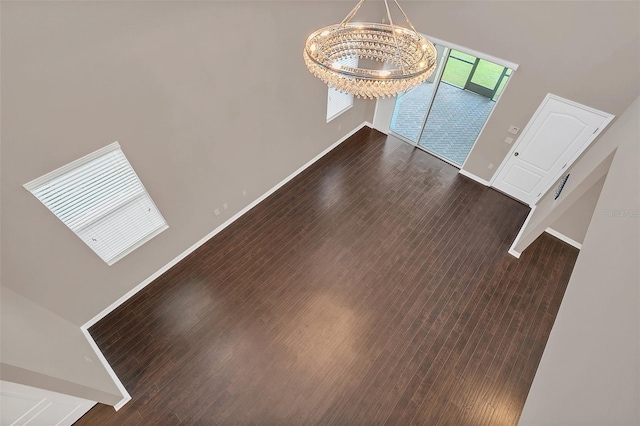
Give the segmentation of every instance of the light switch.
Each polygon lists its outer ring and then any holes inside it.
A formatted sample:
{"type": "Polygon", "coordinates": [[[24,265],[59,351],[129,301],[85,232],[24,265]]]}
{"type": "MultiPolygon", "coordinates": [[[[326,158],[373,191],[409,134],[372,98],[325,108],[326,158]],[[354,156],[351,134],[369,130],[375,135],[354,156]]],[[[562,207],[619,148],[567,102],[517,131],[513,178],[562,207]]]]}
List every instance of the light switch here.
{"type": "Polygon", "coordinates": [[[506,143],[510,145],[513,143],[514,139],[510,137],[508,137],[503,141],[506,143]]]}
{"type": "Polygon", "coordinates": [[[508,130],[508,132],[512,134],[517,135],[520,129],[518,127],[511,125],[508,130]]]}

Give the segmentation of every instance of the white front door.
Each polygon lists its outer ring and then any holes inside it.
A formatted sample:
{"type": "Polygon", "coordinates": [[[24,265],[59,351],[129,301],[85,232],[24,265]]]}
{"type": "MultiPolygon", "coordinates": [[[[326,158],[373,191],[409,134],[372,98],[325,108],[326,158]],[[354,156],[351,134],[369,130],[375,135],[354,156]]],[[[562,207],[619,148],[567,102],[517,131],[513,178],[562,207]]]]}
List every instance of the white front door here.
{"type": "Polygon", "coordinates": [[[96,404],[96,402],[28,386],[0,380],[0,425],[4,426],[25,425],[52,425],[60,426],[71,425],[96,404]]]}
{"type": "Polygon", "coordinates": [[[526,127],[497,172],[492,186],[501,191],[532,206],[536,204],[539,199],[571,164],[591,143],[613,118],[614,116],[553,95],[548,94],[526,127]]]}

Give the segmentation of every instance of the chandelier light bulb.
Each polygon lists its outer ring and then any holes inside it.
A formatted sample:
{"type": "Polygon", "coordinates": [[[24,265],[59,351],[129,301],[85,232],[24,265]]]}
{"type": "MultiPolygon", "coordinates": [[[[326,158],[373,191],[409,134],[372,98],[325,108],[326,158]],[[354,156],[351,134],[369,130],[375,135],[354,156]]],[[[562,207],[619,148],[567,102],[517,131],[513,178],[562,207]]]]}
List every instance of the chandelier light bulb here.
{"type": "Polygon", "coordinates": [[[350,22],[365,0],[361,0],[341,23],[322,28],[311,34],[307,39],[303,53],[304,60],[309,71],[328,85],[342,92],[351,94],[363,98],[382,98],[391,97],[410,89],[426,81],[435,69],[437,60],[437,53],[434,45],[415,30],[396,0],[394,2],[404,16],[409,28],[401,27],[393,24],[387,1],[385,0],[389,24],[358,22],[350,22]],[[351,65],[354,58],[358,60],[358,65],[351,65]],[[374,64],[372,69],[364,66],[374,64]]]}

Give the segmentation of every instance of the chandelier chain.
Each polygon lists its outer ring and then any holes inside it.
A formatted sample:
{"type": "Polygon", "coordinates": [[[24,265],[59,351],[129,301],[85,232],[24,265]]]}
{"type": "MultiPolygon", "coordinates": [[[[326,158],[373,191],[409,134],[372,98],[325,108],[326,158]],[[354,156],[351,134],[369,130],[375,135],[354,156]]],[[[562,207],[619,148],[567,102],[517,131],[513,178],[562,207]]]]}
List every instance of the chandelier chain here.
{"type": "Polygon", "coordinates": [[[351,21],[351,20],[357,13],[361,7],[362,5],[366,0],[360,0],[356,6],[349,13],[343,20],[340,25],[343,26],[351,21]]]}
{"type": "Polygon", "coordinates": [[[394,0],[394,2],[402,14],[404,16],[405,20],[411,29],[417,34],[419,34],[409,19],[407,15],[404,11],[400,5],[397,0],[394,0]]]}
{"type": "MultiPolygon", "coordinates": [[[[393,19],[392,19],[387,0],[384,0],[384,2],[387,14],[392,31],[393,36],[396,47],[396,53],[399,58],[401,58],[400,47],[398,42],[394,24],[393,23],[393,19]]],[[[404,61],[401,61],[400,65],[403,73],[404,71],[405,73],[404,61]]]]}

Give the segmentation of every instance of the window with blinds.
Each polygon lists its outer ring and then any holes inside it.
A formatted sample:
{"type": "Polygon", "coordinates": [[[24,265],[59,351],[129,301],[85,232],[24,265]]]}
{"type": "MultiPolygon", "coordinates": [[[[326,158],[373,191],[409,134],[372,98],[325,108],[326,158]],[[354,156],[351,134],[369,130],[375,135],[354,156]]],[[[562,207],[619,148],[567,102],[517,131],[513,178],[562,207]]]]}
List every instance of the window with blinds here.
{"type": "Polygon", "coordinates": [[[110,266],[169,227],[125,156],[119,144],[116,142],[24,185],[37,198],[110,266]]]}
{"type": "MultiPolygon", "coordinates": [[[[354,102],[354,95],[343,93],[329,86],[328,90],[327,113],[327,123],[352,107],[354,102]]],[[[344,65],[356,68],[358,65],[358,58],[357,56],[351,57],[340,60],[339,62],[344,65]]]]}

